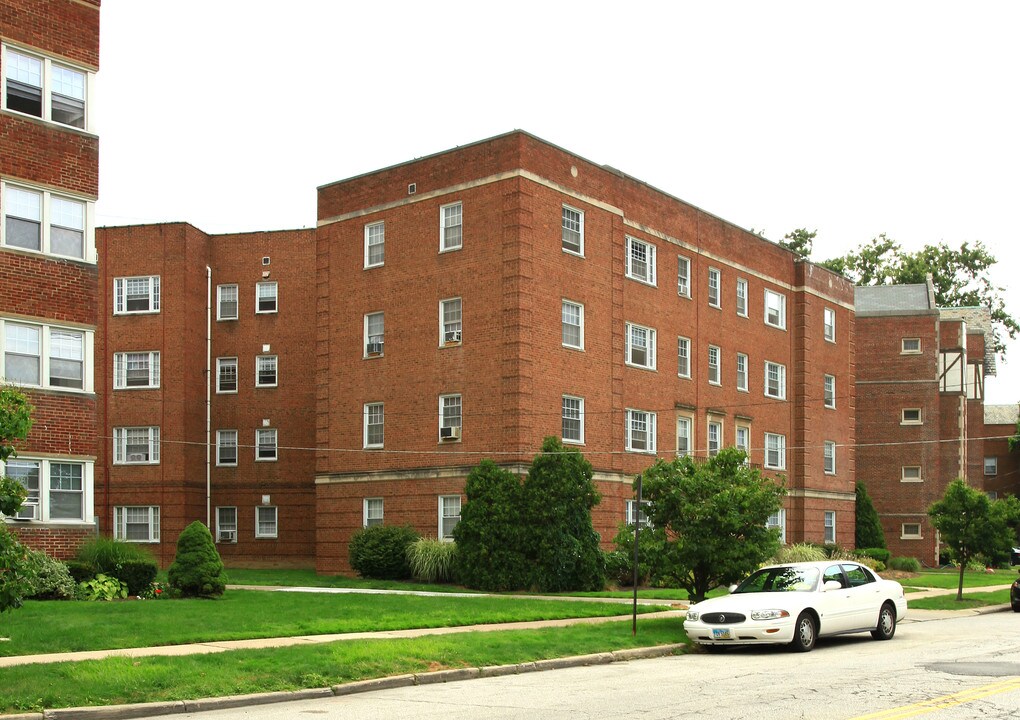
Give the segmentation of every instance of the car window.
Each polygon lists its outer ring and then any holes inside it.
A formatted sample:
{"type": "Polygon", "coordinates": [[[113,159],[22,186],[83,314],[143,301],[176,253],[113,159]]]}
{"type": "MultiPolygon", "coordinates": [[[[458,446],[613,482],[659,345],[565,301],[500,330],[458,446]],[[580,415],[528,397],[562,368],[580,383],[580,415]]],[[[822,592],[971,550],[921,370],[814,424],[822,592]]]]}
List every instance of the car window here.
{"type": "Polygon", "coordinates": [[[832,580],[839,582],[842,587],[846,587],[843,576],[843,573],[839,565],[834,565],[826,568],[823,578],[823,583],[832,580]]]}
{"type": "Polygon", "coordinates": [[[851,587],[856,587],[870,583],[874,581],[874,577],[863,567],[859,565],[842,565],[845,571],[851,587]]]}
{"type": "Polygon", "coordinates": [[[734,594],[743,593],[768,592],[808,592],[813,590],[817,584],[819,572],[816,568],[808,567],[804,568],[792,567],[774,567],[760,570],[755,573],[745,580],[734,590],[734,594]]]}

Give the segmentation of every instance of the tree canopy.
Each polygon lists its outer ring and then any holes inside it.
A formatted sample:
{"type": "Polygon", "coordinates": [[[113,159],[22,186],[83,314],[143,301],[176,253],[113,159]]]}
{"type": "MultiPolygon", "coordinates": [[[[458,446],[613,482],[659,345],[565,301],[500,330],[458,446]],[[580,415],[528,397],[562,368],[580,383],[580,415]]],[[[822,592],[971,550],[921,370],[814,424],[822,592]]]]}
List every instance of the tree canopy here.
{"type": "MultiPolygon", "coordinates": [[[[16,456],[16,444],[26,438],[32,425],[31,413],[33,409],[24,394],[14,388],[0,385],[0,461],[5,461],[10,457],[16,456]]],[[[0,513],[7,515],[15,514],[20,508],[26,496],[26,489],[15,480],[0,475],[0,513]]]]}

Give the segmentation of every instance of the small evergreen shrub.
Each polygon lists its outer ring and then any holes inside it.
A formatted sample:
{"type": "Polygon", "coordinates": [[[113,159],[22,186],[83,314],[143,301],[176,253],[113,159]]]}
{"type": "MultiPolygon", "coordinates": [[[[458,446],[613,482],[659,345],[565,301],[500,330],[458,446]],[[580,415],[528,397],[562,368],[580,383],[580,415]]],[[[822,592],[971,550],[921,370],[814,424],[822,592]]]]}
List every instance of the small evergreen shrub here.
{"type": "Polygon", "coordinates": [[[63,562],[76,584],[92,579],[99,573],[99,568],[94,564],[90,562],[74,559],[63,562]]]}
{"type": "Polygon", "coordinates": [[[132,559],[123,561],[115,572],[116,577],[126,583],[130,595],[139,596],[152,584],[158,573],[158,566],[154,560],[140,560],[132,559]]]}
{"type": "Polygon", "coordinates": [[[873,547],[869,548],[858,549],[857,553],[860,556],[869,557],[882,563],[887,565],[891,557],[891,551],[880,547],[873,547]]]}
{"type": "MultiPolygon", "coordinates": [[[[638,568],[638,586],[665,587],[677,587],[676,579],[669,569],[676,565],[671,561],[669,554],[671,547],[662,528],[643,527],[639,535],[638,568]]],[[[621,524],[614,540],[616,550],[606,554],[606,579],[620,587],[633,587],[634,529],[632,525],[621,524]]]]}
{"type": "Polygon", "coordinates": [[[426,583],[448,583],[453,581],[453,573],[457,552],[457,545],[453,542],[446,542],[433,538],[420,538],[408,546],[407,553],[407,558],[413,578],[426,583]]]}
{"type": "Polygon", "coordinates": [[[825,551],[821,547],[808,543],[799,543],[794,545],[782,546],[773,559],[774,563],[781,564],[799,562],[821,561],[827,558],[825,551]]]}
{"type": "Polygon", "coordinates": [[[223,563],[216,549],[209,529],[200,521],[194,521],[184,529],[178,539],[175,559],[168,571],[168,582],[184,597],[216,598],[224,594],[226,582],[223,563]]]}
{"type": "Polygon", "coordinates": [[[29,560],[34,566],[34,577],[31,582],[30,592],[26,596],[34,599],[51,600],[73,599],[76,594],[77,584],[70,574],[66,565],[44,553],[43,551],[29,551],[29,560]]]}
{"type": "Polygon", "coordinates": [[[907,572],[919,572],[921,568],[920,562],[915,557],[892,557],[888,564],[888,568],[892,570],[907,572]]]}
{"type": "Polygon", "coordinates": [[[408,547],[421,537],[411,526],[394,526],[378,525],[357,531],[352,538],[349,547],[349,556],[351,567],[363,577],[376,579],[403,580],[411,577],[411,571],[407,558],[408,547]]]}

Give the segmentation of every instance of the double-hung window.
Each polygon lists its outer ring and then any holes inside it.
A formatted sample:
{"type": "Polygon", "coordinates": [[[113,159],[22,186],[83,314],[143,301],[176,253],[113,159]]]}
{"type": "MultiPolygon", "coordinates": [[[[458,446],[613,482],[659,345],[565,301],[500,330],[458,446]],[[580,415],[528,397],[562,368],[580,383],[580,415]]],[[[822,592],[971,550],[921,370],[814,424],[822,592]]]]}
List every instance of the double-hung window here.
{"type": "Polygon", "coordinates": [[[748,391],[748,355],[741,353],[737,353],[736,358],[736,386],[739,391],[748,391]]]}
{"type": "Polygon", "coordinates": [[[222,506],[216,508],[216,543],[237,543],[237,510],[236,506],[222,506]]]}
{"type": "Polygon", "coordinates": [[[462,398],[460,394],[440,395],[439,402],[439,441],[452,441],[460,439],[462,427],[462,398]]]}
{"type": "Polygon", "coordinates": [[[693,427],[691,417],[681,416],[677,418],[677,429],[676,433],[677,441],[677,448],[676,453],[678,457],[688,456],[691,452],[693,440],[691,432],[693,427]]]}
{"type": "Polygon", "coordinates": [[[454,298],[441,301],[439,305],[440,347],[452,345],[459,345],[462,341],[462,298],[454,298]]]}
{"type": "Polygon", "coordinates": [[[764,292],[764,323],[770,326],[782,329],[786,328],[786,296],[767,289],[764,292]]]}
{"type": "Polygon", "coordinates": [[[641,500],[640,507],[636,499],[627,499],[625,505],[626,523],[633,528],[640,521],[641,527],[650,527],[646,512],[650,505],[649,501],[641,500]]]}
{"type": "Polygon", "coordinates": [[[584,398],[563,395],[562,400],[562,438],[564,443],[579,444],[584,444],[584,398]]]}
{"type": "Polygon", "coordinates": [[[689,298],[691,297],[690,277],[691,269],[691,263],[689,258],[682,256],[678,256],[678,274],[677,287],[679,296],[689,298]]]}
{"type": "Polygon", "coordinates": [[[717,455],[721,447],[723,428],[722,423],[715,421],[709,421],[707,428],[707,453],[709,457],[713,457],[717,455]]]}
{"type": "Polygon", "coordinates": [[[155,543],[160,541],[160,506],[116,506],[114,510],[114,539],[130,542],[155,543]]]}
{"type": "Polygon", "coordinates": [[[746,456],[745,460],[745,464],[748,464],[750,457],[750,427],[737,425],[735,431],[735,447],[744,452],[746,456]]]}
{"type": "Polygon", "coordinates": [[[27,489],[27,497],[15,517],[25,520],[82,522],[92,515],[92,485],[93,463],[67,462],[56,460],[27,458],[23,455],[17,458],[9,458],[6,463],[0,465],[0,476],[9,476],[27,489]]]}
{"type": "Polygon", "coordinates": [[[114,464],[158,464],[160,455],[160,429],[157,425],[147,427],[118,427],[113,429],[114,457],[114,464]]]}
{"type": "Polygon", "coordinates": [[[364,409],[363,448],[370,449],[382,448],[384,445],[384,403],[366,403],[364,409]]]}
{"type": "Polygon", "coordinates": [[[84,333],[50,328],[49,337],[49,385],[52,387],[84,389],[84,333]]]}
{"type": "Polygon", "coordinates": [[[45,190],[19,186],[2,182],[3,191],[0,195],[0,207],[3,211],[3,228],[0,234],[4,246],[72,258],[94,261],[95,255],[90,232],[88,244],[86,240],[91,204],[83,200],[55,194],[45,190]]]}
{"type": "Polygon", "coordinates": [[[231,429],[229,430],[217,430],[216,437],[216,464],[219,466],[237,466],[237,430],[231,429]]]}
{"type": "Polygon", "coordinates": [[[655,360],[656,352],[655,337],[656,333],[654,329],[630,323],[626,323],[626,364],[646,369],[654,370],[656,366],[655,360]]]}
{"type": "Polygon", "coordinates": [[[114,279],[114,315],[150,313],[156,313],[160,311],[160,276],[145,276],[143,277],[122,277],[114,279]]]}
{"type": "Polygon", "coordinates": [[[718,308],[721,307],[721,270],[714,268],[708,268],[708,304],[712,307],[718,308]]]}
{"type": "Polygon", "coordinates": [[[834,309],[826,307],[823,311],[823,317],[824,337],[827,342],[835,342],[836,338],[835,323],[836,325],[836,314],[834,309]]]}
{"type": "Polygon", "coordinates": [[[159,388],[160,384],[160,351],[150,351],[148,352],[126,352],[114,353],[114,389],[133,389],[159,388]]]}
{"type": "Polygon", "coordinates": [[[3,108],[59,124],[87,131],[87,94],[90,78],[90,73],[42,56],[5,46],[2,64],[5,68],[3,108]]]}
{"type": "Polygon", "coordinates": [[[825,474],[836,474],[836,443],[833,441],[823,441],[823,468],[825,474]]]}
{"type": "Polygon", "coordinates": [[[564,205],[562,205],[562,226],[561,241],[563,251],[584,256],[584,215],[583,211],[564,205]]]}
{"type": "Polygon", "coordinates": [[[364,317],[365,357],[382,355],[384,350],[384,329],[385,325],[383,312],[368,313],[364,317]]]}
{"type": "Polygon", "coordinates": [[[461,499],[460,495],[448,495],[446,496],[439,496],[439,502],[438,506],[439,514],[438,523],[439,539],[443,541],[453,541],[453,531],[460,520],[461,516],[461,499]]]}
{"type": "Polygon", "coordinates": [[[746,279],[738,278],[736,284],[736,311],[738,316],[744,317],[748,317],[748,284],[746,279]]]}
{"type": "Polygon", "coordinates": [[[996,476],[998,473],[998,465],[996,456],[988,456],[984,458],[984,476],[996,476]]]}
{"type": "Polygon", "coordinates": [[[768,517],[766,524],[767,529],[777,529],[779,532],[779,539],[782,544],[786,544],[786,513],[785,509],[780,509],[768,517]]]}
{"type": "Polygon", "coordinates": [[[266,461],[276,461],[278,458],[278,448],[277,444],[278,438],[277,430],[270,428],[258,428],[255,432],[255,460],[263,462],[266,461]]]}
{"type": "Polygon", "coordinates": [[[230,285],[221,285],[217,286],[217,320],[220,321],[238,319],[238,287],[235,283],[230,285]]]}
{"type": "Polygon", "coordinates": [[[217,375],[216,392],[220,394],[225,393],[236,393],[238,385],[238,361],[236,357],[221,357],[216,360],[217,375]]]}
{"type": "Polygon", "coordinates": [[[765,467],[771,469],[777,469],[782,470],[786,468],[786,436],[779,434],[765,433],[765,467]]]}
{"type": "Polygon", "coordinates": [[[627,236],[626,241],[627,256],[626,273],[627,277],[649,285],[656,285],[655,261],[656,247],[651,244],[633,237],[627,236]]]}
{"type": "Polygon", "coordinates": [[[654,454],[656,450],[656,414],[652,412],[628,409],[627,414],[626,437],[626,450],[632,452],[654,454]]]}
{"type": "Polygon", "coordinates": [[[782,364],[766,361],[764,374],[765,378],[764,389],[764,396],[781,400],[786,398],[786,367],[782,364]]]}
{"type": "Polygon", "coordinates": [[[82,390],[91,391],[93,387],[92,352],[93,333],[78,330],[10,321],[0,319],[0,350],[0,378],[19,385],[39,386],[62,390],[82,390]]]}
{"type": "Polygon", "coordinates": [[[690,338],[678,337],[678,376],[684,378],[691,378],[690,357],[690,347],[691,343],[690,338]]]}
{"type": "Polygon", "coordinates": [[[708,348],[708,380],[709,384],[717,385],[721,385],[721,351],[719,347],[710,345],[708,348]]]}
{"type": "Polygon", "coordinates": [[[824,511],[824,542],[828,544],[832,544],[836,542],[836,515],[835,511],[824,511]]]}
{"type": "Polygon", "coordinates": [[[258,282],[256,285],[256,314],[270,314],[278,312],[278,284],[274,281],[270,282],[258,282]]]}
{"type": "Polygon", "coordinates": [[[256,387],[264,388],[271,387],[276,387],[278,383],[278,361],[276,355],[262,355],[256,357],[256,387]]]}
{"type": "Polygon", "coordinates": [[[562,331],[562,346],[570,348],[584,350],[584,305],[563,299],[561,309],[562,331]]]}
{"type": "Polygon", "coordinates": [[[463,243],[462,208],[462,202],[451,203],[440,208],[440,251],[456,250],[461,248],[463,243]]]}
{"type": "Polygon", "coordinates": [[[255,538],[278,538],[278,508],[275,506],[256,506],[255,511],[255,538]]]}
{"type": "Polygon", "coordinates": [[[377,222],[366,225],[364,229],[364,266],[366,269],[383,265],[385,256],[385,227],[384,222],[377,222]]]}
{"type": "Polygon", "coordinates": [[[836,405],[835,377],[830,375],[824,375],[823,392],[824,407],[834,409],[836,405]]]}
{"type": "Polygon", "coordinates": [[[365,498],[363,504],[363,527],[367,528],[383,524],[384,518],[384,498],[365,498]]]}

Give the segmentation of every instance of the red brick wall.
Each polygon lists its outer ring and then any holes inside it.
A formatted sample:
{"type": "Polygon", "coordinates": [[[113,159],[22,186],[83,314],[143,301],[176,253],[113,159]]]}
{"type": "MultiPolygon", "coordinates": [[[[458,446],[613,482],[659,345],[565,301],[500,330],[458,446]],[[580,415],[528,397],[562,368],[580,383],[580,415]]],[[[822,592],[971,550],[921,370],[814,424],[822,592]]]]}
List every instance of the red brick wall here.
{"type": "Polygon", "coordinates": [[[0,25],[3,29],[4,38],[91,68],[98,68],[99,57],[100,0],[4,0],[0,5],[0,25]]]}
{"type": "Polygon", "coordinates": [[[94,526],[75,525],[71,526],[13,523],[9,523],[8,528],[16,534],[22,543],[31,548],[45,552],[51,557],[61,560],[73,558],[79,547],[96,535],[94,526]]]}

